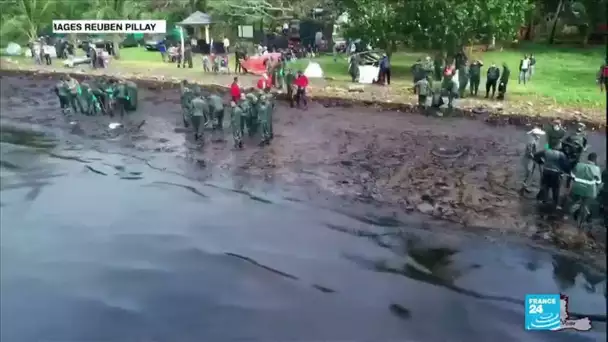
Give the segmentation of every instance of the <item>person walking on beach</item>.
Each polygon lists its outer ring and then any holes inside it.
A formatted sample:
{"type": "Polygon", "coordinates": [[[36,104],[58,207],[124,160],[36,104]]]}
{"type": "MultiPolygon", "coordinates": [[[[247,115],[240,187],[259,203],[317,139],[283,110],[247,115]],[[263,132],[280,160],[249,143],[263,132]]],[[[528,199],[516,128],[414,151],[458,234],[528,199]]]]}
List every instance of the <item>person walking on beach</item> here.
{"type": "Polygon", "coordinates": [[[271,116],[270,111],[272,110],[268,102],[266,95],[262,94],[258,102],[257,109],[259,121],[261,127],[261,131],[262,139],[259,146],[267,145],[270,143],[271,137],[270,124],[271,116]]]}
{"type": "Polygon", "coordinates": [[[235,101],[230,101],[231,113],[231,126],[234,143],[234,147],[239,149],[243,147],[242,138],[243,134],[241,121],[242,119],[242,110],[235,101]]]}
{"type": "Polygon", "coordinates": [[[201,94],[200,93],[195,95],[195,96],[192,100],[192,106],[191,117],[190,117],[195,140],[198,140],[203,137],[203,123],[206,113],[205,113],[207,105],[201,94]]]}
{"type": "Polygon", "coordinates": [[[561,175],[568,169],[568,161],[566,156],[564,153],[557,149],[557,146],[551,146],[551,149],[546,149],[536,153],[533,160],[539,164],[543,165],[543,169],[541,179],[540,191],[537,195],[537,201],[546,202],[549,191],[551,191],[553,208],[557,208],[559,203],[561,184],[561,175]]]}
{"type": "Polygon", "coordinates": [[[211,94],[209,97],[209,105],[211,114],[211,118],[215,121],[213,128],[217,130],[223,130],[224,110],[224,105],[222,101],[221,97],[215,94],[211,94]]]}
{"type": "Polygon", "coordinates": [[[62,76],[59,82],[55,85],[54,90],[54,91],[57,96],[59,100],[61,110],[62,110],[63,114],[65,114],[69,107],[69,91],[68,86],[67,86],[65,77],[62,76]]]}
{"type": "Polygon", "coordinates": [[[181,91],[180,89],[181,94],[180,98],[184,127],[187,128],[189,127],[189,118],[191,117],[192,105],[193,94],[191,90],[187,81],[183,79],[181,86],[181,91]]]}

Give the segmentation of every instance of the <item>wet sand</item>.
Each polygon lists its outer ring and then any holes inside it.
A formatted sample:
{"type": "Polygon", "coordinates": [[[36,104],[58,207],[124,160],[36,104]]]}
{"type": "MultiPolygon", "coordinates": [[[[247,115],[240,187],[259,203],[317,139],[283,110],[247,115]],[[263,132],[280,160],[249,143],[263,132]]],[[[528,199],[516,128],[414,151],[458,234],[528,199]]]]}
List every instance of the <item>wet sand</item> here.
{"type": "MultiPolygon", "coordinates": [[[[54,82],[2,77],[2,117],[18,121],[74,130],[84,137],[107,141],[154,154],[155,158],[178,157],[190,176],[197,179],[245,174],[297,186],[306,185],[311,197],[342,196],[350,201],[376,204],[379,211],[397,219],[414,211],[459,224],[469,230],[480,230],[536,237],[556,243],[571,250],[588,251],[597,248],[595,241],[585,241],[573,236],[575,232],[569,224],[559,221],[548,224],[535,214],[534,201],[521,198],[517,192],[520,186],[520,157],[525,139],[525,129],[510,126],[494,127],[475,120],[429,117],[361,108],[331,108],[313,102],[307,111],[291,109],[280,103],[275,113],[275,138],[271,146],[259,148],[256,139],[245,139],[245,150],[233,151],[229,127],[222,136],[207,131],[205,145],[195,143],[182,127],[178,92],[174,90],[140,91],[140,108],[126,122],[126,131],[111,131],[107,129],[110,118],[76,116],[65,120],[58,109],[58,101],[49,89],[54,82]],[[69,124],[73,119],[79,122],[74,127],[69,124]],[[143,127],[137,128],[144,119],[143,127]]],[[[591,150],[605,157],[606,137],[599,134],[590,134],[591,150]]]]}

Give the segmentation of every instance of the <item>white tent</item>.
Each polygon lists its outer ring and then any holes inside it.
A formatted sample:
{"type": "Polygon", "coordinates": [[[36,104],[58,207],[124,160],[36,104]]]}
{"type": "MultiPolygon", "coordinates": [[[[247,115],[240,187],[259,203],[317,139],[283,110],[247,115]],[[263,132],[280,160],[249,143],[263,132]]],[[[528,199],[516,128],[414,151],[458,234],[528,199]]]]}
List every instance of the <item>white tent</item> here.
{"type": "Polygon", "coordinates": [[[21,51],[22,49],[20,45],[16,43],[12,42],[10,42],[7,46],[5,50],[6,55],[15,56],[21,55],[21,51]]]}
{"type": "Polygon", "coordinates": [[[361,84],[371,84],[377,81],[379,73],[379,67],[371,65],[363,65],[359,66],[359,81],[357,81],[361,84]]]}
{"type": "Polygon", "coordinates": [[[310,61],[308,65],[304,71],[304,75],[309,78],[323,78],[324,74],[322,69],[319,63],[310,61]]]}

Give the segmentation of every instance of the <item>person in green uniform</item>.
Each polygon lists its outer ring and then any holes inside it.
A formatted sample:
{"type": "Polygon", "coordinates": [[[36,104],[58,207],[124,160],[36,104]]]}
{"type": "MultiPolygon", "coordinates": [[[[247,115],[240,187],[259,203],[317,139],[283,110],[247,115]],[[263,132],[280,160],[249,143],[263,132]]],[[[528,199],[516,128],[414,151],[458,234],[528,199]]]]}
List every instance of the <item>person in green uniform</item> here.
{"type": "Polygon", "coordinates": [[[57,96],[59,100],[60,106],[61,109],[63,114],[67,114],[66,113],[69,108],[70,103],[69,100],[69,91],[68,86],[67,86],[65,77],[61,77],[60,81],[55,85],[54,90],[54,91],[57,96]]]}
{"type": "Polygon", "coordinates": [[[126,111],[126,109],[129,105],[129,100],[130,100],[126,83],[122,81],[117,82],[115,87],[116,111],[121,116],[119,117],[124,118],[126,111]]]}
{"type": "Polygon", "coordinates": [[[464,98],[465,94],[465,91],[468,84],[469,78],[469,73],[468,69],[466,65],[461,65],[459,71],[458,70],[459,85],[458,94],[459,98],[464,98]]]}
{"type": "Polygon", "coordinates": [[[354,55],[349,58],[349,67],[348,71],[350,76],[351,76],[351,80],[353,83],[358,81],[360,75],[359,72],[359,57],[358,55],[354,55]]]}
{"type": "Polygon", "coordinates": [[[258,109],[257,111],[258,97],[254,93],[250,93],[246,95],[246,96],[250,109],[250,114],[249,118],[248,131],[249,136],[252,137],[257,133],[258,123],[258,109]]]}
{"type": "Polygon", "coordinates": [[[269,114],[270,108],[266,95],[261,95],[258,103],[259,123],[260,123],[262,139],[259,145],[268,145],[270,142],[270,137],[269,114]]]}
{"type": "MultiPolygon", "coordinates": [[[[573,170],[580,159],[583,153],[587,148],[587,139],[585,131],[586,126],[582,123],[578,123],[575,133],[567,136],[562,142],[562,150],[568,158],[569,162],[570,170],[573,170]]],[[[565,186],[570,187],[571,181],[569,177],[565,186]]]]}
{"type": "Polygon", "coordinates": [[[216,94],[211,94],[208,101],[213,120],[214,120],[214,129],[223,130],[224,110],[224,105],[221,97],[216,94]]]}
{"type": "Polygon", "coordinates": [[[192,46],[189,44],[184,45],[184,49],[181,60],[182,61],[178,61],[177,66],[179,69],[180,67],[180,63],[182,68],[186,68],[186,64],[188,64],[188,68],[193,68],[192,50],[192,46]]]}
{"type": "Polygon", "coordinates": [[[69,91],[68,93],[68,97],[71,108],[74,113],[79,113],[77,112],[84,113],[83,109],[79,100],[79,96],[81,91],[79,82],[73,78],[67,75],[67,82],[66,80],[67,87],[69,91]]]}
{"type": "Polygon", "coordinates": [[[203,123],[205,116],[205,112],[207,105],[201,93],[198,94],[194,94],[192,101],[192,107],[190,121],[191,122],[195,140],[199,140],[199,138],[202,138],[203,132],[203,123]]]}
{"type": "Polygon", "coordinates": [[[483,67],[483,62],[479,60],[476,60],[471,63],[469,67],[470,89],[470,95],[473,96],[477,96],[480,83],[481,68],[483,67]]]}
{"type": "Polygon", "coordinates": [[[181,94],[180,98],[183,120],[184,125],[187,129],[190,126],[188,121],[191,116],[192,107],[192,103],[193,93],[187,81],[183,79],[180,89],[181,94]]]}
{"type": "Polygon", "coordinates": [[[208,103],[203,95],[201,87],[197,85],[196,84],[193,88],[193,93],[194,97],[199,97],[202,99],[203,103],[203,111],[202,124],[201,122],[202,127],[201,130],[206,127],[208,127],[211,122],[211,113],[210,108],[208,103]]]}
{"type": "Polygon", "coordinates": [[[92,92],[95,96],[99,103],[99,105],[101,109],[101,113],[106,114],[106,102],[107,104],[105,93],[104,91],[106,86],[106,83],[104,78],[99,78],[92,82],[91,85],[91,90],[92,92]]]}
{"type": "Polygon", "coordinates": [[[430,56],[427,56],[424,61],[423,64],[422,68],[424,76],[428,83],[432,86],[433,80],[434,67],[433,62],[430,56]]]}
{"type": "Polygon", "coordinates": [[[105,87],[104,92],[106,99],[106,112],[111,118],[112,116],[113,118],[116,107],[116,101],[117,87],[116,80],[112,79],[110,81],[106,83],[105,87]]]}
{"type": "Polygon", "coordinates": [[[230,102],[231,112],[231,126],[234,143],[234,148],[243,148],[242,137],[243,134],[241,121],[243,116],[242,109],[238,106],[236,102],[232,101],[230,102]]]}
{"type": "MultiPolygon", "coordinates": [[[[597,163],[597,153],[589,153],[587,162],[578,163],[572,172],[571,175],[573,182],[570,192],[569,201],[569,208],[568,212],[573,215],[575,219],[581,214],[581,210],[590,211],[591,207],[590,205],[595,201],[601,189],[602,185],[601,171],[597,163]]],[[[588,215],[587,219],[591,219],[592,215],[588,215]]]]}
{"type": "Polygon", "coordinates": [[[418,105],[419,105],[421,109],[426,109],[427,101],[428,96],[431,94],[431,87],[428,80],[430,76],[416,82],[415,87],[415,92],[418,96],[418,105]]]}
{"type": "Polygon", "coordinates": [[[84,112],[87,115],[94,115],[100,112],[101,108],[99,103],[94,93],[90,84],[85,82],[81,83],[81,101],[84,112]]]}
{"type": "Polygon", "coordinates": [[[127,92],[128,100],[125,108],[127,112],[135,111],[137,109],[138,101],[138,90],[137,86],[134,82],[126,80],[127,81],[124,81],[127,92]]]}
{"type": "Polygon", "coordinates": [[[241,94],[241,98],[238,104],[241,110],[241,113],[242,117],[240,122],[241,126],[241,131],[243,135],[245,131],[245,128],[249,133],[251,130],[251,124],[250,120],[251,116],[251,107],[248,100],[247,101],[247,97],[245,94],[241,94]]]}
{"type": "Polygon", "coordinates": [[[552,194],[552,202],[553,208],[557,208],[559,203],[561,186],[561,175],[568,169],[568,161],[566,155],[554,146],[549,149],[541,150],[534,155],[534,161],[543,166],[539,193],[537,195],[537,201],[546,202],[550,190],[552,194]]]}
{"type": "Polygon", "coordinates": [[[545,149],[550,149],[551,146],[556,146],[557,149],[561,149],[561,145],[562,139],[566,136],[566,132],[564,128],[563,128],[559,119],[552,120],[552,125],[546,129],[547,144],[545,145],[545,149]]]}
{"type": "Polygon", "coordinates": [[[288,97],[290,103],[290,107],[293,108],[294,106],[294,87],[293,83],[295,79],[295,75],[292,69],[288,68],[285,77],[286,88],[287,92],[287,99],[288,97]]]}
{"type": "Polygon", "coordinates": [[[504,100],[507,91],[507,87],[510,75],[510,70],[506,63],[503,63],[502,68],[498,89],[499,95],[498,93],[497,99],[502,100],[504,100]]]}
{"type": "Polygon", "coordinates": [[[412,66],[411,70],[412,70],[413,83],[415,84],[420,80],[424,78],[424,73],[422,60],[418,59],[412,66]]]}

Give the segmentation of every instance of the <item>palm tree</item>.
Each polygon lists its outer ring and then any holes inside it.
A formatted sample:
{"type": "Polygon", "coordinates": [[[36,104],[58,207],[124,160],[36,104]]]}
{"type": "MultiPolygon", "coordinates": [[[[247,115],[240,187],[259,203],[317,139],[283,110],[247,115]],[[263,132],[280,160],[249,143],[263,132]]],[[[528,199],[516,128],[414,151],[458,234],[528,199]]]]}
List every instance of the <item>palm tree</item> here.
{"type": "Polygon", "coordinates": [[[2,2],[0,8],[2,12],[2,23],[0,30],[3,36],[9,36],[22,37],[25,35],[30,41],[36,39],[42,27],[49,24],[56,13],[56,2],[48,0],[11,0],[2,2]]]}

